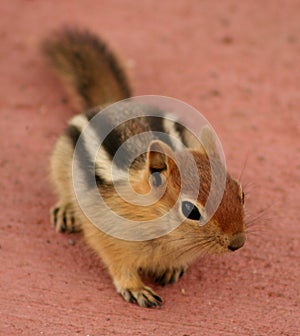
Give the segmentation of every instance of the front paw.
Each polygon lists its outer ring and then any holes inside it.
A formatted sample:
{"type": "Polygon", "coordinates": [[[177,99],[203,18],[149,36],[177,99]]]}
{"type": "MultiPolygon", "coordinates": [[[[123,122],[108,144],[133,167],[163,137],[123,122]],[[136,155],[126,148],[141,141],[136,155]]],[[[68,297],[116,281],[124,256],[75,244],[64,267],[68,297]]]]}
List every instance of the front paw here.
{"type": "Polygon", "coordinates": [[[72,209],[70,205],[58,203],[52,208],[50,210],[51,224],[55,227],[56,231],[61,232],[79,232],[81,228],[80,229],[80,224],[77,222],[72,209]]]}
{"type": "Polygon", "coordinates": [[[155,283],[160,285],[163,286],[177,282],[183,275],[185,272],[185,267],[177,267],[179,268],[174,268],[168,269],[164,272],[158,275],[156,275],[154,279],[155,283]]]}
{"type": "Polygon", "coordinates": [[[144,288],[136,289],[125,289],[120,291],[120,293],[127,302],[135,303],[142,307],[150,308],[162,306],[162,300],[159,295],[156,294],[151,288],[147,287],[142,287],[144,288]]]}

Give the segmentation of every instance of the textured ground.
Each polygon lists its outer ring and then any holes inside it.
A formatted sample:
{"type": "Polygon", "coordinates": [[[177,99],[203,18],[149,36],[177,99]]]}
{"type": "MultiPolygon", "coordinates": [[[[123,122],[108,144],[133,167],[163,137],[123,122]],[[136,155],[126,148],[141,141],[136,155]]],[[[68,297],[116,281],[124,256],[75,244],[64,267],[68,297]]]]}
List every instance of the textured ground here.
{"type": "Polygon", "coordinates": [[[1,111],[0,134],[1,211],[0,216],[0,335],[7,335],[186,335],[297,335],[299,331],[300,307],[300,237],[299,214],[300,192],[300,128],[300,19],[300,2],[291,0],[243,1],[180,0],[156,1],[105,0],[45,2],[13,0],[0,3],[1,20],[0,25],[0,107],[1,111]],[[64,23],[75,23],[101,34],[121,55],[129,70],[135,94],[157,94],[177,97],[193,105],[204,114],[215,128],[223,144],[229,169],[238,177],[244,168],[242,181],[246,187],[246,205],[253,222],[246,247],[236,253],[222,257],[207,257],[193,265],[179,283],[166,288],[155,288],[166,302],[160,310],[148,310],[127,304],[118,297],[102,264],[86,247],[79,236],[56,234],[49,224],[48,210],[54,201],[46,176],[48,158],[52,145],[74,111],[65,101],[66,96],[59,82],[46,67],[37,49],[38,42],[48,31],[64,23]]]}

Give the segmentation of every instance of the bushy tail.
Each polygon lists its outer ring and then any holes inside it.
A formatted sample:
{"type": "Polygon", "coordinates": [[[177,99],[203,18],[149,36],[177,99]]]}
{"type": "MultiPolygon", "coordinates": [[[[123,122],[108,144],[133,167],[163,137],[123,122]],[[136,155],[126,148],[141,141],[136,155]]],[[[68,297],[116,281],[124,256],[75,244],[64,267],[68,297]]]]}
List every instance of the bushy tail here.
{"type": "Polygon", "coordinates": [[[50,61],[52,65],[58,72],[61,78],[67,87],[79,102],[81,108],[86,109],[124,99],[131,96],[131,91],[124,71],[114,54],[108,48],[97,36],[87,31],[82,31],[72,28],[63,28],[52,35],[42,43],[42,49],[44,53],[50,61]]]}

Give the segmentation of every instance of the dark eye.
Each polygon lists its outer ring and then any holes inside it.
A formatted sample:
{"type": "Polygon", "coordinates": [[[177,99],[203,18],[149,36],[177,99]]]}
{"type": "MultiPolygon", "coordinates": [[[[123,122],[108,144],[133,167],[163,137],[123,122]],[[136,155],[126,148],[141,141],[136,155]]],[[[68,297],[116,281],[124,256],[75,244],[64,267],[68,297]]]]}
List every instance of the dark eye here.
{"type": "Polygon", "coordinates": [[[242,204],[244,204],[245,196],[244,192],[242,190],[242,204]]]}
{"type": "Polygon", "coordinates": [[[201,219],[201,215],[197,207],[192,203],[188,201],[183,201],[181,206],[182,208],[182,212],[184,216],[192,220],[199,220],[201,219]]]}
{"type": "Polygon", "coordinates": [[[156,187],[158,187],[162,184],[162,180],[161,175],[159,172],[155,172],[151,174],[151,184],[156,187]]]}

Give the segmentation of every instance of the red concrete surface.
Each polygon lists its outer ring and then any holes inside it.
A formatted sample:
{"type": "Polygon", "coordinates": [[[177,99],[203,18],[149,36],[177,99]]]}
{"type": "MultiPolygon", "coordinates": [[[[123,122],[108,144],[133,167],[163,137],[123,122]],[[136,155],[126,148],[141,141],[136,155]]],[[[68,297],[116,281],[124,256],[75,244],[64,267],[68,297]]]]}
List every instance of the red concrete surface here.
{"type": "Polygon", "coordinates": [[[0,335],[181,335],[299,335],[300,301],[300,228],[299,224],[300,180],[299,114],[300,106],[300,2],[296,0],[242,1],[180,0],[156,1],[147,0],[33,1],[11,0],[0,3],[0,62],[0,105],[1,111],[0,134],[1,209],[0,216],[0,335]],[[223,144],[230,171],[238,177],[243,170],[242,180],[246,190],[246,204],[252,224],[249,228],[249,239],[243,249],[229,255],[199,260],[177,284],[164,288],[154,287],[166,302],[160,310],[143,309],[126,303],[116,294],[109,277],[101,263],[85,246],[79,235],[56,234],[49,224],[48,210],[55,200],[47,180],[47,165],[51,147],[73,113],[71,106],[64,102],[66,95],[60,83],[47,68],[37,49],[37,44],[43,36],[63,23],[74,23],[81,27],[86,27],[104,36],[120,54],[128,68],[136,95],[158,94],[176,97],[193,105],[205,115],[216,129],[223,144]]]}

